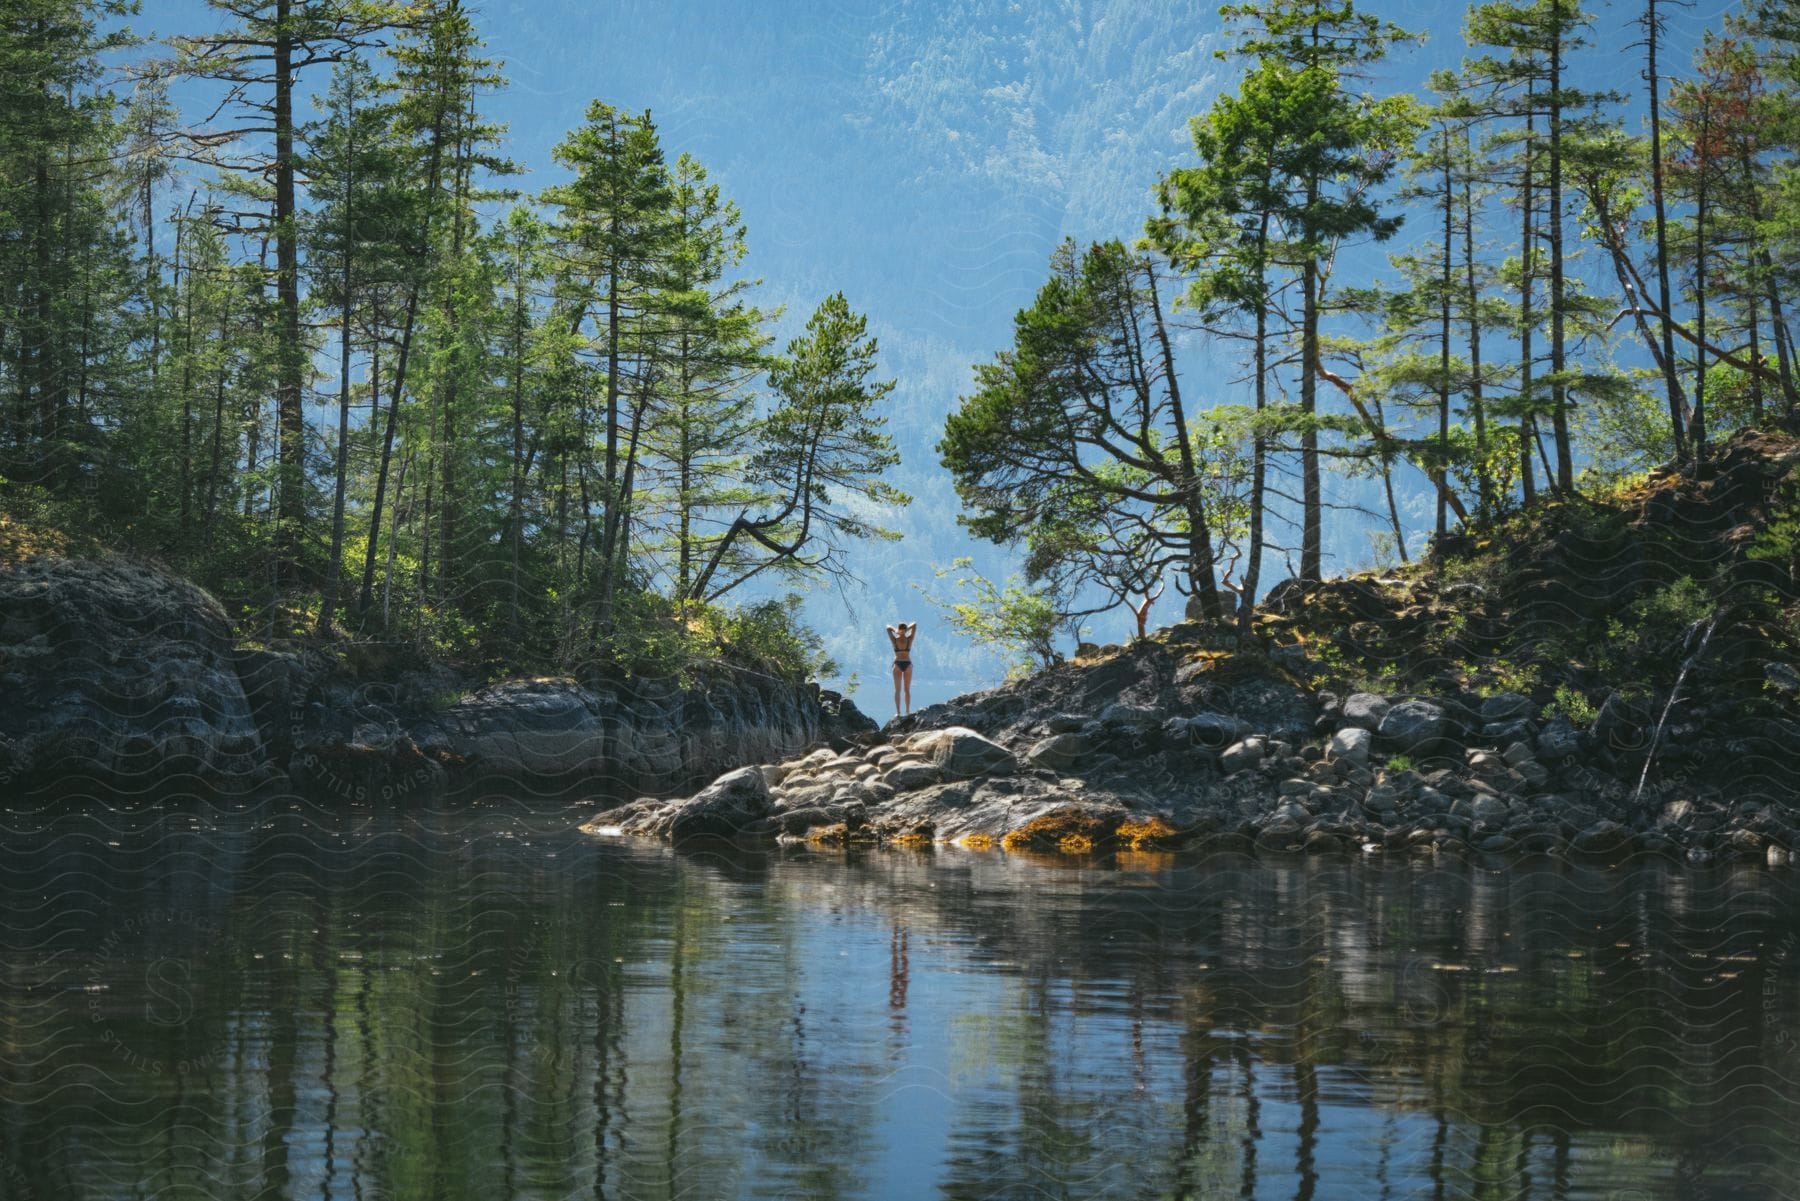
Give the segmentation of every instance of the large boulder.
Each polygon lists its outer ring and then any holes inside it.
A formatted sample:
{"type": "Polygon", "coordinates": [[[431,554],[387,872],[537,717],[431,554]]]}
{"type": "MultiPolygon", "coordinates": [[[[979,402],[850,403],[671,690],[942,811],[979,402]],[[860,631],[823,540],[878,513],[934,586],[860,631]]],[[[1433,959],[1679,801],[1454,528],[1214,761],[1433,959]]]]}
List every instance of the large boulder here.
{"type": "Polygon", "coordinates": [[[119,559],[79,560],[33,558],[0,567],[0,686],[6,698],[0,709],[0,779],[15,787],[142,789],[184,775],[223,785],[253,783],[263,771],[263,748],[232,654],[230,623],[219,604],[203,590],[152,567],[119,559]]]}
{"type": "Polygon", "coordinates": [[[568,679],[509,680],[474,692],[458,701],[441,720],[452,732],[452,742],[486,771],[507,775],[546,777],[604,771],[609,758],[605,702],[598,694],[568,679]]]}
{"type": "Polygon", "coordinates": [[[1348,725],[1362,728],[1372,732],[1377,731],[1392,705],[1385,697],[1376,694],[1356,693],[1351,695],[1344,701],[1342,712],[1344,722],[1348,725]]]}
{"type": "Polygon", "coordinates": [[[1435,702],[1416,699],[1401,702],[1389,708],[1381,720],[1378,733],[1382,740],[1395,751],[1410,753],[1429,753],[1441,748],[1451,733],[1451,723],[1443,707],[1435,702]]]}
{"type": "Polygon", "coordinates": [[[1250,724],[1237,716],[1212,712],[1202,712],[1188,719],[1187,725],[1190,738],[1200,745],[1217,751],[1221,751],[1239,741],[1251,732],[1250,724]]]}
{"type": "Polygon", "coordinates": [[[1525,718],[1532,712],[1532,705],[1529,697],[1515,692],[1501,692],[1488,697],[1483,702],[1480,709],[1480,717],[1483,723],[1499,723],[1525,718]]]}
{"type": "Polygon", "coordinates": [[[1345,762],[1355,765],[1367,764],[1372,748],[1373,736],[1369,731],[1360,727],[1345,727],[1334,734],[1326,749],[1327,758],[1335,762],[1345,762]]]}
{"type": "Polygon", "coordinates": [[[939,768],[944,778],[950,780],[967,779],[1009,769],[1014,766],[1014,757],[1010,751],[971,729],[953,726],[945,729],[925,731],[908,737],[905,744],[907,750],[939,768]]]}
{"type": "Polygon", "coordinates": [[[1540,758],[1555,761],[1569,758],[1578,754],[1582,746],[1582,735],[1566,717],[1557,717],[1544,724],[1537,733],[1536,740],[1537,753],[1540,758]]]}
{"type": "Polygon", "coordinates": [[[1114,728],[1145,728],[1161,724],[1164,714],[1154,707],[1116,702],[1106,706],[1100,713],[1100,720],[1103,726],[1114,728]]]}
{"type": "MultiPolygon", "coordinates": [[[[694,784],[747,761],[779,761],[820,739],[860,731],[870,723],[847,701],[807,685],[722,671],[717,678],[686,688],[646,682],[619,692],[556,678],[505,681],[471,693],[431,721],[435,741],[470,762],[483,774],[504,777],[583,780],[612,786],[670,790],[694,784]]],[[[805,760],[804,769],[817,775],[855,765],[827,748],[805,760]]],[[[420,731],[421,745],[431,741],[420,731]]]]}
{"type": "Polygon", "coordinates": [[[881,776],[881,782],[900,792],[906,792],[936,784],[943,780],[944,772],[938,765],[915,759],[908,759],[896,763],[881,776]]]}
{"type": "Polygon", "coordinates": [[[728,773],[691,798],[668,809],[649,832],[677,840],[700,837],[731,837],[769,816],[771,809],[770,791],[762,774],[756,767],[747,767],[728,773]]]}
{"type": "Polygon", "coordinates": [[[1085,735],[1077,732],[1059,733],[1043,739],[1031,747],[1026,756],[1029,761],[1038,766],[1054,770],[1064,770],[1074,766],[1092,751],[1091,743],[1085,735]]]}

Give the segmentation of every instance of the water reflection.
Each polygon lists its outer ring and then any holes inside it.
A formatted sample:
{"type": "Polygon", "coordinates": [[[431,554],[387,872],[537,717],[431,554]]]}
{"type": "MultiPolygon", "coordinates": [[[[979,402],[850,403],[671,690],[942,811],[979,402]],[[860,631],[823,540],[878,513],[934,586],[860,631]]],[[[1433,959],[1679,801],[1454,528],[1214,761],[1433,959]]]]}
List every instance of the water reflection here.
{"type": "Polygon", "coordinates": [[[660,847],[593,843],[573,831],[583,812],[499,802],[407,813],[335,813],[280,799],[223,808],[12,814],[0,859],[0,1197],[613,1198],[738,1197],[1773,1197],[1787,1194],[1800,1164],[1800,894],[1782,875],[1650,865],[1619,873],[1545,862],[1503,874],[1452,864],[1138,856],[1076,864],[959,853],[676,855],[660,847]]]}

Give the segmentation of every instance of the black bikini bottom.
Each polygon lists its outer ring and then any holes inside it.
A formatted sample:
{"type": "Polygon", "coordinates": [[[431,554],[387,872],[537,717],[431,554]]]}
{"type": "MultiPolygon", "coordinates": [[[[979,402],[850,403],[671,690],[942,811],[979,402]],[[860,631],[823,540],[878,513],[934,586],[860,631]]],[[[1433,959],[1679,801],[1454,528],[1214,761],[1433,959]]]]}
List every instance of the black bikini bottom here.
{"type": "Polygon", "coordinates": [[[911,667],[910,659],[901,659],[897,658],[894,662],[895,668],[904,670],[911,667]]]}

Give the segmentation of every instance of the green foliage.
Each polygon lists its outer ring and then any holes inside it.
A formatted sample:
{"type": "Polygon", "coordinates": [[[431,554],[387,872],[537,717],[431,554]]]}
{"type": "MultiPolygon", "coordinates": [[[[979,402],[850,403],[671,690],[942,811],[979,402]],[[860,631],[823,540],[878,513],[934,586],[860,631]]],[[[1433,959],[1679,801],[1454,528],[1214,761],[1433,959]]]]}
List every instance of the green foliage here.
{"type": "Polygon", "coordinates": [[[1222,413],[1194,415],[1185,408],[1162,313],[1156,265],[1149,258],[1114,241],[1080,249],[1067,240],[1052,254],[1050,279],[1038,290],[1033,306],[1015,315],[1013,345],[976,369],[976,388],[948,418],[938,452],[968,510],[958,519],[978,536],[1003,544],[1026,544],[1028,578],[1069,594],[1094,586],[1113,602],[1158,590],[1166,574],[1177,573],[1184,591],[1210,598],[1216,590],[1215,563],[1241,509],[1226,494],[1242,482],[1227,441],[1217,438],[1222,413]]]}
{"type": "Polygon", "coordinates": [[[1756,534],[1746,552],[1749,558],[1774,564],[1785,568],[1789,585],[1800,584],[1800,471],[1790,471],[1778,486],[1776,503],[1764,527],[1756,534]]]}
{"type": "Polygon", "coordinates": [[[943,580],[955,573],[950,596],[942,596],[916,584],[915,589],[940,612],[951,629],[977,643],[997,649],[1008,657],[1009,675],[1018,677],[1061,660],[1054,646],[1059,635],[1078,635],[1051,589],[1027,587],[1014,577],[998,585],[973,569],[971,558],[959,557],[947,568],[935,568],[936,579],[943,580]]]}
{"type": "Polygon", "coordinates": [[[1554,700],[1545,706],[1542,715],[1546,720],[1559,716],[1564,717],[1577,727],[1585,727],[1591,724],[1597,715],[1598,709],[1582,692],[1566,684],[1557,685],[1554,700]]]}

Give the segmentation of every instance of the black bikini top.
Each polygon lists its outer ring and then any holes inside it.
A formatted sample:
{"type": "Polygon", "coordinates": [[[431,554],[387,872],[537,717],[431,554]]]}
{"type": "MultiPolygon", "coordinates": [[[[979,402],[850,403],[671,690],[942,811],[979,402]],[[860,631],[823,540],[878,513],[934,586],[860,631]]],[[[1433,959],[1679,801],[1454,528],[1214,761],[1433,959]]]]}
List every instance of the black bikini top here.
{"type": "Polygon", "coordinates": [[[916,637],[916,628],[903,635],[890,632],[890,640],[897,655],[902,655],[910,651],[912,643],[916,637]]]}

